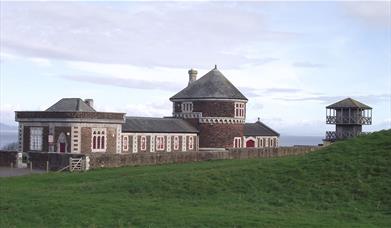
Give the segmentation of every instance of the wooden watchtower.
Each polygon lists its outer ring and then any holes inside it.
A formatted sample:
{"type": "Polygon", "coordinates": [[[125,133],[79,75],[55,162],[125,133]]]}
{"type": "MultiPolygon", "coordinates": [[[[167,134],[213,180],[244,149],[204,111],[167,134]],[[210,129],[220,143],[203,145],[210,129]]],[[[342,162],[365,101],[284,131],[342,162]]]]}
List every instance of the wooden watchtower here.
{"type": "Polygon", "coordinates": [[[347,98],[326,107],[326,124],[336,124],[336,131],[327,131],[325,141],[334,142],[332,141],[341,140],[354,137],[358,135],[362,134],[362,125],[372,125],[372,108],[362,103],[351,98],[347,98]]]}

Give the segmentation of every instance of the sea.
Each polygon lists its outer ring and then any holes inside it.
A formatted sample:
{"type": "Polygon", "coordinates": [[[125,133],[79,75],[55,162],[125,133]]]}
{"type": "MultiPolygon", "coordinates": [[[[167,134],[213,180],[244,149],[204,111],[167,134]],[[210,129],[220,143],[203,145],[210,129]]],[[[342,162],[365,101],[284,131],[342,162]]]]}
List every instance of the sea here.
{"type": "MultiPolygon", "coordinates": [[[[317,145],[322,143],[322,136],[296,136],[286,135],[282,135],[280,136],[279,145],[281,146],[285,146],[304,145],[317,145]]],[[[0,131],[0,148],[2,148],[6,145],[10,144],[11,143],[17,142],[18,138],[17,137],[17,131],[0,131]]]]}

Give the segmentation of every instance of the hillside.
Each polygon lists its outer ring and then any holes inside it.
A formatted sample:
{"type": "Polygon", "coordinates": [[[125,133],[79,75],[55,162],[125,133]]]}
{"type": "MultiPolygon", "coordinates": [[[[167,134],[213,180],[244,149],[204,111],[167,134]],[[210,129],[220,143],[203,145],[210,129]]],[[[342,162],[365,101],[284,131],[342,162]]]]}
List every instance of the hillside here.
{"type": "Polygon", "coordinates": [[[151,167],[132,167],[96,170],[81,174],[73,173],[59,173],[0,179],[0,227],[52,227],[75,226],[110,227],[114,226],[159,227],[187,226],[200,227],[257,227],[261,226],[272,227],[320,227],[391,227],[391,129],[346,141],[337,143],[325,149],[303,156],[268,159],[219,161],[151,167]]]}

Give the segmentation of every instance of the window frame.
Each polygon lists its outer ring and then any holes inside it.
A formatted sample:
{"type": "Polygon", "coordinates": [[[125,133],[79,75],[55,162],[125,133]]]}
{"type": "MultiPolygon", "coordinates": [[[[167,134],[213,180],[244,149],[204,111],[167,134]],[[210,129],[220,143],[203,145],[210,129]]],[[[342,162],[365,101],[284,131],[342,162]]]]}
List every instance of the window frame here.
{"type": "Polygon", "coordinates": [[[234,137],[234,141],[233,146],[235,148],[242,148],[242,138],[240,137],[234,137]]]}
{"type": "Polygon", "coordinates": [[[144,135],[140,137],[140,150],[142,151],[146,151],[147,149],[147,140],[146,135],[145,137],[144,135]]]}
{"type": "Polygon", "coordinates": [[[185,113],[189,113],[193,112],[193,102],[182,102],[181,105],[181,111],[185,113]]]}
{"type": "Polygon", "coordinates": [[[122,147],[123,151],[128,151],[129,149],[129,137],[128,135],[124,135],[123,138],[123,143],[122,141],[123,145],[122,143],[123,149],[122,147]]]}
{"type": "Polygon", "coordinates": [[[245,103],[243,102],[235,102],[234,105],[234,117],[237,118],[245,118],[245,103]]]}
{"type": "Polygon", "coordinates": [[[189,150],[193,150],[194,148],[194,136],[189,136],[188,145],[189,143],[189,150]]]}
{"type": "Polygon", "coordinates": [[[30,143],[29,147],[31,151],[42,151],[43,145],[43,127],[30,127],[30,143]],[[40,132],[40,134],[37,134],[33,132],[40,132]]]}
{"type": "Polygon", "coordinates": [[[164,136],[159,136],[161,135],[157,136],[156,137],[156,151],[164,151],[165,147],[165,143],[164,136]]]}
{"type": "Polygon", "coordinates": [[[174,151],[178,151],[179,149],[179,144],[180,146],[179,140],[179,136],[175,135],[173,141],[173,147],[174,151]]]}
{"type": "Polygon", "coordinates": [[[107,129],[105,128],[91,128],[91,152],[106,152],[107,148],[107,129]]]}

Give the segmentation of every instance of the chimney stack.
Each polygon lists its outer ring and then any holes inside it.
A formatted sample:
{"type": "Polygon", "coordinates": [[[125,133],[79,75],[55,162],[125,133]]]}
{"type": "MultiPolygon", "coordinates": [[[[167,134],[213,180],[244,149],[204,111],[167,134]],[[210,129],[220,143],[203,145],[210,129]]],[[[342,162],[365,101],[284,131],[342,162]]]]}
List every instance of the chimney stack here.
{"type": "Polygon", "coordinates": [[[89,106],[92,108],[93,108],[93,102],[94,104],[93,99],[85,99],[84,102],[89,106]]]}
{"type": "Polygon", "coordinates": [[[188,71],[189,77],[189,81],[188,85],[189,85],[195,81],[197,80],[197,72],[198,74],[197,70],[191,69],[188,71]]]}

